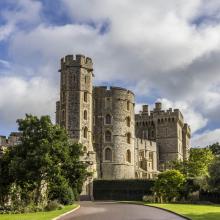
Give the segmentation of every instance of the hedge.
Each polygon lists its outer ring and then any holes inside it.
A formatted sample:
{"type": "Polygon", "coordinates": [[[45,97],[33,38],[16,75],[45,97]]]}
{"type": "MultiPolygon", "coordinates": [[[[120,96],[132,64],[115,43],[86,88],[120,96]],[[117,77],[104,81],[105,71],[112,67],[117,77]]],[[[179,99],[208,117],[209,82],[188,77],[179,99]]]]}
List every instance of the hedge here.
{"type": "Polygon", "coordinates": [[[123,201],[130,200],[137,200],[135,201],[142,200],[143,195],[152,195],[152,193],[151,188],[152,188],[154,184],[154,180],[138,179],[131,179],[127,180],[94,180],[93,185],[93,191],[94,199],[97,200],[125,200],[123,201]]]}

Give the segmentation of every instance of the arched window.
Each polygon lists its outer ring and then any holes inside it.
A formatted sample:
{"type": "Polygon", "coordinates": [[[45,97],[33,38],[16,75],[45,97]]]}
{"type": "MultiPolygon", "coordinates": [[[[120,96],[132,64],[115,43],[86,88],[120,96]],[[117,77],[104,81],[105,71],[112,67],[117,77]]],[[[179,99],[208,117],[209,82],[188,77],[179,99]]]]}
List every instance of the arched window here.
{"type": "Polygon", "coordinates": [[[87,138],[88,134],[88,129],[89,128],[85,127],[83,133],[84,138],[87,138]]]}
{"type": "Polygon", "coordinates": [[[85,152],[87,152],[87,149],[85,145],[83,148],[84,153],[85,152]]]}
{"type": "Polygon", "coordinates": [[[130,144],[131,142],[131,134],[129,133],[126,134],[127,139],[127,143],[130,144]]]}
{"type": "Polygon", "coordinates": [[[84,120],[87,120],[87,112],[88,111],[84,110],[84,120]]]}
{"type": "Polygon", "coordinates": [[[106,115],[106,121],[105,119],[106,123],[107,124],[111,124],[111,115],[109,114],[106,115]]]}
{"type": "Polygon", "coordinates": [[[65,120],[65,110],[62,110],[62,120],[65,120]]]}
{"type": "Polygon", "coordinates": [[[127,110],[130,110],[130,103],[131,102],[127,101],[127,110]]]}
{"type": "Polygon", "coordinates": [[[108,161],[112,161],[112,150],[110,148],[106,148],[105,151],[105,160],[108,161]]]}
{"type": "Polygon", "coordinates": [[[112,135],[110,131],[106,131],[105,134],[105,141],[107,142],[111,142],[112,136],[112,135]]]}
{"type": "Polygon", "coordinates": [[[84,102],[87,102],[87,94],[89,93],[85,92],[84,93],[84,102]]]}
{"type": "Polygon", "coordinates": [[[132,151],[128,150],[126,152],[126,161],[130,163],[131,163],[131,152],[132,151]]]}
{"type": "Polygon", "coordinates": [[[131,121],[130,117],[126,117],[126,124],[129,128],[130,126],[131,121]]]}

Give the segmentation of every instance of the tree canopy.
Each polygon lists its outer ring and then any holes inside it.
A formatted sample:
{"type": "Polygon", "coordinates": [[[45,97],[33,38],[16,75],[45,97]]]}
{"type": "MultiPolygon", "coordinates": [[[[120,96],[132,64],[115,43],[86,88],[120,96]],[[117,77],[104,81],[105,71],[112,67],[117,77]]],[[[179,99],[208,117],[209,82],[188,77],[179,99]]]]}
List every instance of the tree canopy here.
{"type": "Polygon", "coordinates": [[[45,201],[57,199],[61,203],[66,204],[70,203],[77,197],[81,190],[82,185],[88,174],[85,164],[80,161],[80,157],[83,153],[81,144],[71,144],[68,138],[66,131],[57,125],[53,125],[48,115],[39,118],[28,114],[24,119],[17,120],[19,130],[22,134],[20,142],[18,145],[9,147],[7,151],[0,160],[0,174],[4,175],[4,179],[0,181],[0,199],[2,203],[5,201],[5,197],[11,192],[16,189],[15,195],[19,195],[21,202],[27,204],[32,202],[37,206],[45,201]],[[72,194],[72,198],[69,197],[67,196],[72,194]]]}

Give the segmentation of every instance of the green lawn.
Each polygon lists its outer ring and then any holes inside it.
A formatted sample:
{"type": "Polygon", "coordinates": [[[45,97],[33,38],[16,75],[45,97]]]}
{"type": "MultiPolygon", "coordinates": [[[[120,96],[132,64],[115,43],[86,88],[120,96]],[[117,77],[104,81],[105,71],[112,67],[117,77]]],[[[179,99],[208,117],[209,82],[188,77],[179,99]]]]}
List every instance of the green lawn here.
{"type": "Polygon", "coordinates": [[[146,205],[154,206],[166,209],[180,214],[190,218],[193,220],[220,220],[220,205],[200,205],[182,204],[148,204],[146,205]]]}
{"type": "Polygon", "coordinates": [[[79,205],[75,204],[73,205],[65,206],[62,210],[58,210],[46,212],[27,213],[21,214],[0,214],[0,220],[49,220],[53,219],[53,218],[58,216],[75,208],[79,205]]]}

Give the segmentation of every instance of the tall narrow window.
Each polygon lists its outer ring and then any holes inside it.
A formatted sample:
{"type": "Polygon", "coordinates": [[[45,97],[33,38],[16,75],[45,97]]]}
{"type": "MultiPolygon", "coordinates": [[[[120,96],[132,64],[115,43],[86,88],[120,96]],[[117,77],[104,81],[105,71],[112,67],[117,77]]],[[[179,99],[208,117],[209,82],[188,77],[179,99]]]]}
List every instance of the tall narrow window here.
{"type": "Polygon", "coordinates": [[[108,114],[106,116],[106,124],[111,124],[111,116],[112,115],[108,114]]]}
{"type": "Polygon", "coordinates": [[[84,110],[84,120],[87,120],[87,112],[88,111],[84,110]]]}
{"type": "Polygon", "coordinates": [[[111,142],[112,136],[112,135],[110,131],[106,131],[105,134],[105,141],[107,142],[111,142]]]}
{"type": "Polygon", "coordinates": [[[131,152],[132,151],[128,150],[126,152],[126,161],[130,163],[131,163],[131,152]]]}
{"type": "Polygon", "coordinates": [[[83,132],[84,138],[87,138],[88,134],[88,129],[89,128],[85,127],[83,132]]]}
{"type": "Polygon", "coordinates": [[[127,110],[130,110],[130,103],[131,102],[127,101],[127,110]]]}
{"type": "Polygon", "coordinates": [[[129,128],[130,126],[131,121],[130,117],[126,117],[126,123],[129,128]]]}
{"type": "Polygon", "coordinates": [[[126,134],[127,139],[127,143],[130,144],[131,142],[131,134],[129,133],[126,134]]]}
{"type": "Polygon", "coordinates": [[[108,161],[112,161],[112,150],[110,148],[106,148],[105,151],[105,160],[108,161]]]}
{"type": "Polygon", "coordinates": [[[86,92],[84,92],[84,102],[87,102],[87,97],[88,99],[87,95],[88,97],[88,93],[86,92]]]}

